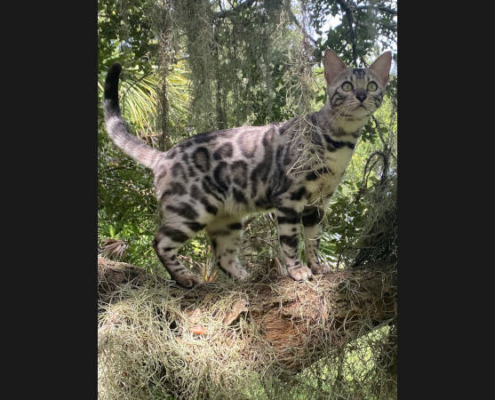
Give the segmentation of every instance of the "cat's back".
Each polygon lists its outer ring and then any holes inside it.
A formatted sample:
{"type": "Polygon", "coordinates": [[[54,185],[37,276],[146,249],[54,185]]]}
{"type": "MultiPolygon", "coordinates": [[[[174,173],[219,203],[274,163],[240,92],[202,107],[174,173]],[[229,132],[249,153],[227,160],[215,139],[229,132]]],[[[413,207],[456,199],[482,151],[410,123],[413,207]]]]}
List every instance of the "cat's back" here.
{"type": "Polygon", "coordinates": [[[216,188],[225,189],[233,182],[241,191],[248,186],[248,178],[254,170],[261,164],[269,162],[267,157],[271,157],[277,145],[280,124],[274,123],[263,126],[246,126],[197,134],[179,143],[164,153],[154,169],[157,197],[162,197],[164,192],[174,186],[180,194],[182,186],[201,181],[207,176],[216,188]]]}

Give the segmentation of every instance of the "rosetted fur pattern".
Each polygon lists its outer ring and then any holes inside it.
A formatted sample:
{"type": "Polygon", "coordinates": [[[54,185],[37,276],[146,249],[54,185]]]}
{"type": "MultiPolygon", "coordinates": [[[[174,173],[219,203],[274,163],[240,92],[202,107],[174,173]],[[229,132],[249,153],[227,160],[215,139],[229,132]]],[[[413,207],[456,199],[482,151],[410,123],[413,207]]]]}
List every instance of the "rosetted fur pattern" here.
{"type": "Polygon", "coordinates": [[[187,139],[164,153],[148,146],[129,133],[121,116],[118,99],[118,85],[121,66],[117,63],[111,67],[106,78],[104,108],[107,132],[117,146],[128,155],[153,171],[156,195],[163,212],[163,220],[153,242],[153,246],[159,259],[175,281],[183,287],[192,287],[200,283],[200,279],[176,258],[180,247],[201,230],[206,230],[211,242],[218,266],[235,279],[246,280],[250,275],[238,260],[244,217],[251,213],[275,210],[282,259],[290,276],[295,280],[310,279],[312,275],[330,272],[330,267],[321,263],[318,254],[322,220],[330,198],[338,186],[349,163],[361,129],[375,110],[381,105],[391,66],[391,52],[384,52],[370,67],[363,69],[346,67],[336,54],[328,48],[324,57],[324,72],[327,85],[328,100],[320,111],[286,121],[257,127],[245,126],[199,134],[187,139]],[[304,236],[306,265],[299,258],[299,244],[301,232],[304,236]]]}

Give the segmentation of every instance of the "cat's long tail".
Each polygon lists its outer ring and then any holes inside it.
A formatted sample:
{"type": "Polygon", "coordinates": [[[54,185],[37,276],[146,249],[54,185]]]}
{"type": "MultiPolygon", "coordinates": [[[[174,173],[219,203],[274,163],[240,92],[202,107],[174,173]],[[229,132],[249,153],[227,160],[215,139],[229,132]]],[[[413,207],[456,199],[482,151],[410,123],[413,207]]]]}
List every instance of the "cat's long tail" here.
{"type": "Polygon", "coordinates": [[[152,169],[163,153],[147,145],[128,132],[125,122],[122,118],[120,111],[118,96],[118,90],[119,76],[122,68],[119,63],[115,63],[110,68],[106,77],[104,92],[104,112],[106,129],[110,137],[119,148],[128,155],[143,165],[152,169]]]}

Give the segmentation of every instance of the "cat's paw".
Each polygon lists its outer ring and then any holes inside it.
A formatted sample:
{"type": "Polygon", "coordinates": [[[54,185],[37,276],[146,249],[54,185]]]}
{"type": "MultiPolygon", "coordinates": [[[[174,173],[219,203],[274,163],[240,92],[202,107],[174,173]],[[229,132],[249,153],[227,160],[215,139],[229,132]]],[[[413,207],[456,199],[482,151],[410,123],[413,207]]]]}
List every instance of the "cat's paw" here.
{"type": "Polygon", "coordinates": [[[238,280],[243,281],[247,281],[251,276],[252,275],[243,268],[239,271],[239,276],[237,278],[238,280]]]}
{"type": "Polygon", "coordinates": [[[327,274],[331,272],[333,270],[332,269],[329,265],[324,263],[325,264],[311,264],[310,268],[311,268],[312,273],[316,275],[323,274],[327,274]]]}
{"type": "Polygon", "coordinates": [[[181,286],[185,288],[192,288],[201,284],[201,283],[198,277],[194,274],[188,271],[180,275],[176,276],[172,278],[181,286]]]}
{"type": "Polygon", "coordinates": [[[247,281],[251,276],[251,274],[243,267],[239,264],[232,264],[234,265],[229,265],[229,267],[228,271],[233,278],[238,280],[241,281],[247,281]]]}
{"type": "Polygon", "coordinates": [[[313,278],[312,277],[312,273],[310,269],[306,266],[302,265],[297,265],[299,266],[289,267],[287,269],[289,274],[291,278],[297,281],[305,280],[313,278]]]}

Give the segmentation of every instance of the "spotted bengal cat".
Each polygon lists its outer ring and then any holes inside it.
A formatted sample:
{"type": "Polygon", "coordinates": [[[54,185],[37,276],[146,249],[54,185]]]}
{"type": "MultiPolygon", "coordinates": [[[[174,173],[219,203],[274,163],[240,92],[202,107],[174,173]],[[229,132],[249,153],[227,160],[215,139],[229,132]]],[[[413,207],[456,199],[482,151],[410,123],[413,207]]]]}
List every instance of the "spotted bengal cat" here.
{"type": "Polygon", "coordinates": [[[250,276],[240,263],[238,257],[244,218],[247,214],[275,210],[282,258],[289,274],[295,280],[303,280],[330,271],[330,267],[320,262],[318,252],[322,219],[329,200],[340,182],[353,153],[361,129],[376,109],[381,105],[391,66],[391,52],[384,52],[370,67],[363,69],[346,67],[333,50],[327,49],[324,56],[324,74],[327,85],[328,100],[321,110],[289,121],[260,126],[246,126],[198,134],[187,139],[167,151],[163,152],[148,146],[129,133],[120,113],[118,97],[118,85],[121,66],[117,63],[110,68],[106,78],[104,97],[104,110],[107,133],[121,150],[153,171],[157,198],[163,211],[163,222],[152,243],[157,255],[174,280],[183,287],[192,287],[200,283],[198,277],[183,266],[177,258],[179,247],[204,228],[210,238],[218,266],[234,278],[244,280],[250,276]],[[298,250],[301,222],[303,227],[307,266],[300,261],[298,250]]]}

